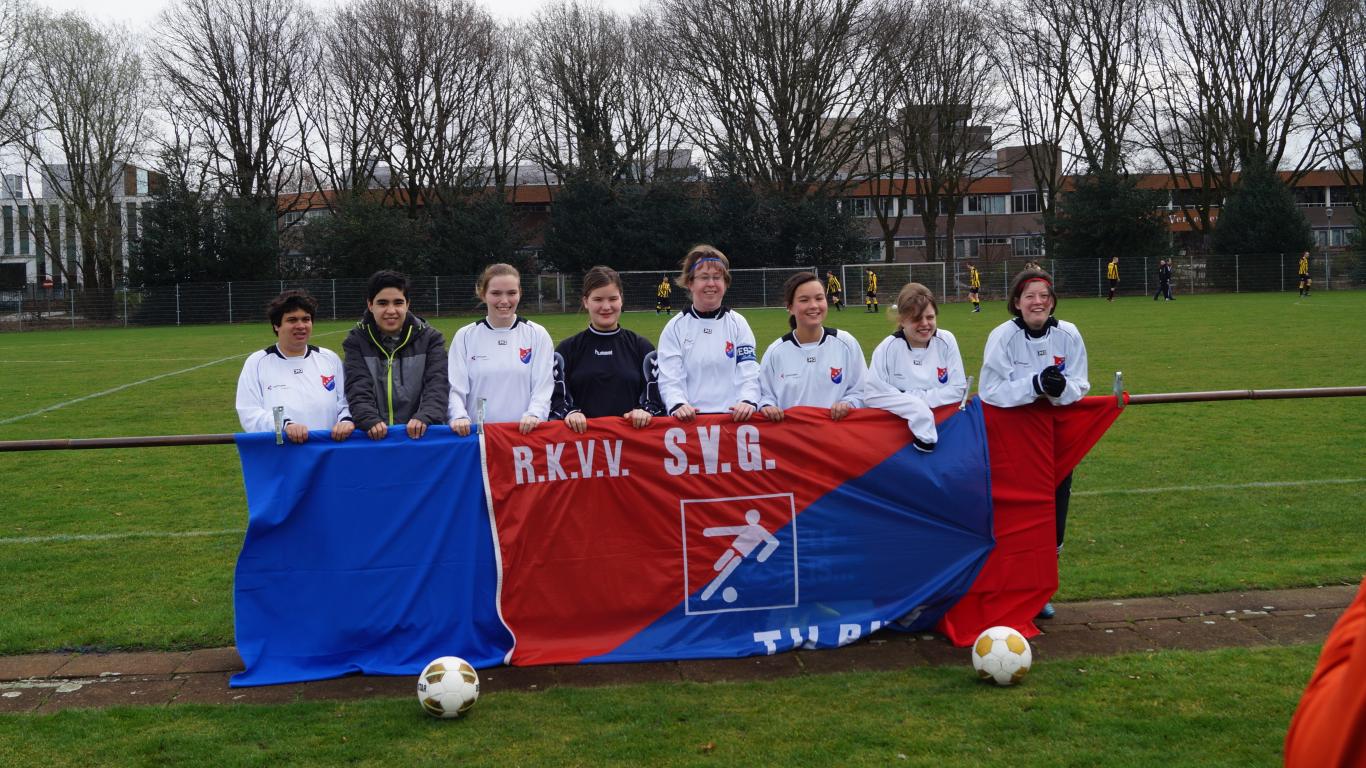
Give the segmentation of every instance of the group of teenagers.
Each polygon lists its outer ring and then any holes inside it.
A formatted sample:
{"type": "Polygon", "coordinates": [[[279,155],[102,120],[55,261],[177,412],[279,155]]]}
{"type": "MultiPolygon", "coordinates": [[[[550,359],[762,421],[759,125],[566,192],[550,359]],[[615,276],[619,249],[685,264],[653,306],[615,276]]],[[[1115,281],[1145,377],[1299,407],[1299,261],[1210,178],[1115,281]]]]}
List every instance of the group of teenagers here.
{"type": "MultiPolygon", "coordinates": [[[[967,395],[966,373],[955,335],[938,327],[938,301],[926,286],[912,282],[901,288],[891,313],[895,328],[874,350],[869,364],[854,335],[825,325],[828,310],[827,287],[815,271],[795,273],[783,286],[790,331],[771,343],[760,359],[753,332],[743,315],[724,304],[731,277],[729,258],[715,247],[700,244],[686,253],[675,283],[690,295],[691,305],[669,318],[656,344],[620,325],[624,293],[618,272],[602,265],[587,271],[581,292],[588,328],[554,345],[545,327],[518,314],[521,276],[510,264],[490,264],[477,280],[476,295],[487,308],[486,316],[457,330],[447,347],[441,333],[409,310],[407,278],[393,271],[379,271],[368,280],[366,312],[342,343],[346,359],[310,343],[317,302],[304,291],[284,291],[267,308],[276,343],[247,357],[239,380],[236,405],[244,432],[275,431],[275,407],[283,407],[283,432],[292,443],[307,441],[309,429],[329,429],[333,440],[346,440],[357,428],[376,441],[398,427],[417,440],[433,425],[445,424],[464,437],[475,423],[514,423],[526,435],[548,420],[561,420],[575,433],[585,433],[593,418],[616,417],[642,429],[659,417],[689,423],[700,414],[728,414],[733,421],[782,420],[786,409],[799,406],[825,408],[836,423],[860,407],[883,409],[907,421],[915,450],[932,453],[939,439],[932,408],[961,402],[967,395]]],[[[979,383],[980,399],[997,407],[1024,406],[1041,400],[1063,407],[1088,393],[1086,348],[1075,324],[1054,318],[1057,300],[1050,274],[1035,267],[1021,271],[1012,281],[1007,305],[1013,317],[992,330],[987,341],[979,383]]],[[[1058,487],[1057,538],[1061,548],[1071,476],[1058,487]]]]}

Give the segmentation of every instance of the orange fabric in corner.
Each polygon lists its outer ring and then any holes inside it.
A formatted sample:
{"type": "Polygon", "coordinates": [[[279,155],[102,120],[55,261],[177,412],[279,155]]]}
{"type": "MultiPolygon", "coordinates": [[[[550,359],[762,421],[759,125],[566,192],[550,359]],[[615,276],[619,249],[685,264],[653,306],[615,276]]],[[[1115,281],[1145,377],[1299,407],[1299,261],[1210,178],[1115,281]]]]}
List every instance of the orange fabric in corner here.
{"type": "Polygon", "coordinates": [[[1366,768],[1366,580],[1356,598],[1340,618],[1326,640],[1318,662],[1290,724],[1285,743],[1285,765],[1289,768],[1366,768]]]}

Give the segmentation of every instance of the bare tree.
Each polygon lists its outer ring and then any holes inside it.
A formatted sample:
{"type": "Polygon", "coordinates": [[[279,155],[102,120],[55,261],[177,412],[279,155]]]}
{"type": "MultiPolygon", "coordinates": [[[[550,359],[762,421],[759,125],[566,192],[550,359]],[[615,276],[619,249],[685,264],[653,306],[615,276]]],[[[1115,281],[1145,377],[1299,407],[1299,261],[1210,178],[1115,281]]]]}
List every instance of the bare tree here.
{"type": "Polygon", "coordinates": [[[223,186],[240,199],[275,201],[285,183],[298,176],[300,129],[295,119],[295,99],[311,53],[312,18],[298,0],[180,0],[162,14],[154,56],[161,74],[189,109],[223,186]]]}
{"type": "Polygon", "coordinates": [[[509,188],[515,197],[518,187],[517,168],[526,154],[528,137],[527,114],[528,97],[519,66],[524,57],[524,32],[519,26],[511,25],[498,29],[487,85],[481,96],[485,105],[482,112],[483,130],[488,139],[487,160],[490,182],[500,195],[507,195],[509,188]]]}
{"type": "Polygon", "coordinates": [[[1129,171],[1129,162],[1138,147],[1134,126],[1136,115],[1145,101],[1148,77],[1155,46],[1155,23],[1152,0],[1046,0],[1045,12],[1055,15],[1073,38],[1072,76],[1065,80],[1070,119],[1086,168],[1093,172],[1118,174],[1129,171]]]}
{"type": "Polygon", "coordinates": [[[1345,0],[1331,7],[1335,18],[1329,25],[1327,33],[1328,58],[1317,76],[1320,97],[1316,102],[1318,123],[1325,127],[1324,149],[1345,188],[1351,191],[1351,201],[1358,226],[1366,220],[1366,174],[1362,173],[1366,165],[1366,53],[1366,3],[1362,0],[1345,0]]]}
{"type": "Polygon", "coordinates": [[[21,6],[19,0],[0,0],[0,150],[15,142],[15,135],[21,131],[18,118],[21,111],[17,109],[16,99],[19,93],[21,80],[25,75],[25,59],[23,45],[21,6]]]}
{"type": "Polygon", "coordinates": [[[911,201],[918,207],[924,228],[928,255],[934,257],[941,214],[945,217],[945,239],[952,249],[956,215],[973,181],[995,171],[992,134],[1004,123],[1006,108],[999,82],[1000,44],[992,29],[993,20],[984,12],[961,0],[926,0],[915,6],[897,3],[884,8],[884,24],[899,36],[894,49],[906,52],[894,65],[899,70],[890,76],[893,112],[881,132],[870,141],[866,155],[874,184],[874,212],[884,236],[884,259],[892,259],[895,235],[911,201]]]}
{"type": "Polygon", "coordinates": [[[390,192],[413,219],[425,205],[451,202],[484,185],[487,173],[481,166],[487,145],[483,95],[495,65],[497,28],[490,14],[471,0],[358,0],[351,8],[354,27],[364,35],[364,44],[358,50],[378,72],[378,87],[384,98],[386,135],[380,145],[381,156],[391,170],[390,192]]]}
{"type": "Polygon", "coordinates": [[[306,149],[304,157],[313,189],[335,191],[338,196],[324,195],[322,201],[332,208],[340,197],[358,196],[378,181],[377,169],[392,133],[391,95],[386,88],[383,74],[374,64],[368,52],[369,32],[353,6],[338,9],[314,40],[315,49],[306,76],[301,79],[303,96],[295,103],[306,149]]]}
{"type": "Polygon", "coordinates": [[[1007,12],[1002,30],[1005,53],[1001,59],[1002,81],[1008,95],[1015,131],[1022,143],[1022,159],[1027,161],[1044,220],[1048,221],[1057,201],[1066,167],[1062,148],[1067,144],[1070,126],[1067,91],[1072,64],[1073,46],[1070,37],[1050,22],[1050,17],[1018,6],[1015,13],[1007,12]]]}
{"type": "Polygon", "coordinates": [[[1172,201],[1193,228],[1208,238],[1215,226],[1212,212],[1233,189],[1235,173],[1249,162],[1264,162],[1274,169],[1287,164],[1297,178],[1316,163],[1321,133],[1329,124],[1313,119],[1315,73],[1326,64],[1324,38],[1330,0],[1160,0],[1164,45],[1157,61],[1156,82],[1143,123],[1146,141],[1169,174],[1178,180],[1172,201]]]}
{"type": "MultiPolygon", "coordinates": [[[[140,58],[122,30],[101,30],[77,13],[56,15],[35,10],[21,26],[27,68],[19,86],[19,99],[27,108],[17,140],[28,166],[43,178],[44,193],[59,200],[78,236],[81,250],[80,280],[97,295],[110,295],[122,266],[122,237],[119,214],[114,198],[124,182],[125,162],[137,154],[144,139],[147,90],[140,58]]],[[[52,264],[70,283],[78,276],[57,258],[52,264]]]]}
{"type": "Polygon", "coordinates": [[[670,61],[684,83],[688,98],[679,111],[688,136],[706,151],[712,168],[748,181],[771,194],[790,199],[837,194],[847,186],[850,173],[885,110],[877,72],[890,58],[884,46],[888,37],[862,0],[661,0],[662,19],[669,36],[670,61]]]}

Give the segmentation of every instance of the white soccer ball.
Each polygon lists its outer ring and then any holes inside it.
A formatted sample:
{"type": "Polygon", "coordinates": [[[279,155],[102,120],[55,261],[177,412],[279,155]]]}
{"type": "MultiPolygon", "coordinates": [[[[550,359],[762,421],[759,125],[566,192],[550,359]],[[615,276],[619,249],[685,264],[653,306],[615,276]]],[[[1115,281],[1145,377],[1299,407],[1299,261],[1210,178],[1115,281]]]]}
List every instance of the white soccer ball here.
{"type": "Polygon", "coordinates": [[[994,626],[981,633],[972,647],[972,663],[980,678],[992,680],[998,685],[1007,686],[1014,684],[1026,675],[1032,665],[1032,649],[1024,636],[1011,627],[994,626]]]}
{"type": "Polygon", "coordinates": [[[468,711],[478,699],[480,687],[477,671],[466,661],[458,657],[447,656],[435,659],[426,666],[419,677],[417,685],[417,697],[423,708],[429,715],[439,718],[456,718],[468,711]]]}

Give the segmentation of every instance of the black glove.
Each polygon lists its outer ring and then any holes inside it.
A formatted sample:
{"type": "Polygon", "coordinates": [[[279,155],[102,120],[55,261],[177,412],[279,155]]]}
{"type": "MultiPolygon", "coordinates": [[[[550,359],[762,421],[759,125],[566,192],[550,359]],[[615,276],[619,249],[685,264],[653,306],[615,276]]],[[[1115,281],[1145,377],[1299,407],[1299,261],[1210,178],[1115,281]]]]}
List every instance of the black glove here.
{"type": "Polygon", "coordinates": [[[1056,365],[1045,368],[1038,376],[1039,387],[1043,392],[1051,397],[1058,397],[1064,392],[1066,384],[1066,378],[1056,365]]]}

